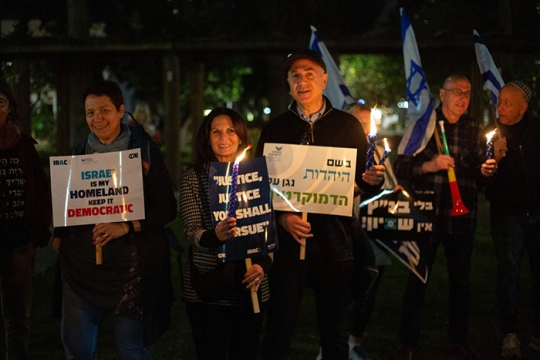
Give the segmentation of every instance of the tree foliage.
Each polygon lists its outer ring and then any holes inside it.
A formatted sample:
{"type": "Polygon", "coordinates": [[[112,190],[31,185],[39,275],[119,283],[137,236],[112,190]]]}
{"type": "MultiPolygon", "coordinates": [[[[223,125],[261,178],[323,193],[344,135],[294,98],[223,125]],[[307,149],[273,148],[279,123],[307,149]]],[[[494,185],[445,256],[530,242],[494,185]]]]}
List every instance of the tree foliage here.
{"type": "MultiPolygon", "coordinates": [[[[20,0],[16,1],[0,0],[2,19],[18,19],[15,31],[9,35],[0,37],[0,45],[24,45],[34,43],[91,43],[95,44],[182,41],[202,42],[206,40],[237,41],[293,41],[308,46],[310,24],[316,26],[326,43],[337,43],[344,38],[357,38],[359,42],[368,37],[400,38],[399,7],[403,6],[411,19],[418,41],[461,35],[472,40],[472,28],[489,38],[505,39],[505,23],[510,23],[511,34],[526,39],[540,38],[540,8],[537,0],[453,0],[337,0],[333,1],[319,0],[292,1],[288,0],[231,0],[225,1],[203,0],[20,0]],[[89,38],[73,39],[68,36],[68,3],[83,3],[86,11],[83,17],[87,27],[97,23],[103,29],[105,38],[89,38]],[[39,18],[42,29],[50,36],[42,39],[33,38],[28,30],[28,21],[39,18]],[[505,6],[509,7],[507,13],[501,10],[505,6]]],[[[268,101],[268,63],[261,54],[241,54],[223,51],[219,55],[209,54],[204,60],[207,73],[204,93],[206,107],[231,104],[244,115],[251,114],[256,120],[262,118],[261,111],[268,101]]],[[[401,52],[394,55],[342,55],[340,66],[346,82],[355,97],[366,99],[368,103],[393,106],[406,95],[401,52]]],[[[152,105],[154,113],[161,114],[163,79],[161,53],[147,53],[140,57],[104,57],[88,54],[95,77],[100,77],[103,70],[108,69],[118,80],[128,84],[135,89],[135,101],[144,100],[152,105]]],[[[450,72],[470,73],[475,56],[472,46],[469,54],[451,53],[435,54],[421,50],[421,56],[432,92],[450,72]]],[[[42,94],[41,89],[54,88],[54,58],[39,64],[32,64],[32,79],[33,93],[42,94]]],[[[526,80],[537,90],[538,59],[532,55],[514,56],[515,77],[526,80]]],[[[178,102],[183,114],[189,114],[189,54],[182,54],[181,71],[182,93],[178,102]]],[[[44,134],[51,129],[45,123],[50,117],[46,108],[36,110],[36,117],[44,134]]],[[[34,103],[37,108],[41,102],[34,103]]]]}
{"type": "Polygon", "coordinates": [[[405,96],[405,80],[403,64],[403,60],[401,55],[343,55],[340,59],[340,70],[344,77],[345,82],[351,91],[352,95],[358,99],[364,99],[368,105],[374,106],[375,104],[388,106],[392,107],[405,96]]]}
{"type": "MultiPolygon", "coordinates": [[[[134,0],[72,0],[86,3],[87,12],[85,19],[89,24],[100,23],[105,24],[105,31],[110,39],[128,41],[170,40],[192,38],[248,38],[265,40],[270,39],[288,39],[308,36],[310,25],[315,25],[331,36],[350,35],[358,35],[370,29],[375,22],[384,2],[373,0],[358,0],[354,1],[338,0],[330,2],[325,0],[307,0],[302,2],[283,0],[268,1],[260,0],[237,0],[221,1],[199,0],[156,0],[152,1],[134,0]],[[368,9],[370,15],[360,18],[368,9]]],[[[31,19],[41,19],[44,27],[56,38],[65,38],[67,34],[68,1],[46,0],[21,0],[5,4],[4,10],[11,16],[20,20],[15,36],[20,40],[28,35],[27,22],[31,19]]]]}

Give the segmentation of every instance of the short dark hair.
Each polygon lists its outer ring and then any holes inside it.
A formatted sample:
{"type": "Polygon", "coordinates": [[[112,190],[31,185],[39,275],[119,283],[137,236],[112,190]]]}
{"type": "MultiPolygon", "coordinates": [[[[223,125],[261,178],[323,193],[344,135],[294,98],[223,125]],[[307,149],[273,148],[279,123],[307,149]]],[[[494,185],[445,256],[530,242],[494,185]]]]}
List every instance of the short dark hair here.
{"type": "Polygon", "coordinates": [[[17,120],[19,120],[19,116],[17,110],[18,106],[14,96],[10,87],[6,82],[2,81],[0,81],[0,93],[4,94],[9,102],[8,106],[10,110],[7,116],[6,122],[13,122],[13,123],[17,120]]]}
{"type": "Polygon", "coordinates": [[[123,94],[119,86],[115,81],[109,80],[105,80],[92,85],[85,91],[83,98],[83,102],[86,101],[86,98],[91,95],[98,96],[108,96],[118,111],[120,108],[120,106],[124,104],[123,94]]]}
{"type": "Polygon", "coordinates": [[[199,166],[206,162],[217,161],[217,159],[212,149],[210,141],[210,137],[212,122],[217,116],[224,115],[231,118],[235,131],[242,143],[240,144],[237,152],[239,153],[245,149],[250,143],[247,128],[243,119],[238,113],[231,109],[219,107],[212,110],[204,119],[199,129],[196,139],[195,146],[196,158],[196,162],[199,166]]]}

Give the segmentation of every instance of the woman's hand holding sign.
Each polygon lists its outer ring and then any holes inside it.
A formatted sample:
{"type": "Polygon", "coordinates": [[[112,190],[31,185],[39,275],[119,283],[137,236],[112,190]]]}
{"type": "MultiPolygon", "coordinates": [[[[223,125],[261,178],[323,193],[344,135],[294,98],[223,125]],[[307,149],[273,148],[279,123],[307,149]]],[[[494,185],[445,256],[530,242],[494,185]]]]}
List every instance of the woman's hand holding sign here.
{"type": "Polygon", "coordinates": [[[104,223],[99,223],[94,226],[93,231],[92,242],[96,247],[96,264],[102,264],[102,247],[114,239],[119,238],[132,232],[137,232],[141,230],[141,226],[139,221],[135,220],[135,221],[126,222],[104,223]]]}
{"type": "Polygon", "coordinates": [[[225,242],[231,239],[235,236],[236,230],[236,218],[230,217],[225,219],[217,224],[215,229],[216,235],[221,242],[225,242]]]}
{"type": "Polygon", "coordinates": [[[123,236],[131,232],[127,223],[121,222],[123,223],[102,223],[96,224],[93,230],[93,236],[92,240],[94,245],[98,245],[102,247],[112,240],[123,236]]]}
{"type": "Polygon", "coordinates": [[[261,266],[257,264],[253,264],[247,271],[244,275],[244,280],[242,280],[242,283],[245,284],[247,289],[253,288],[254,292],[258,291],[260,285],[262,280],[264,277],[264,272],[261,266]]]}

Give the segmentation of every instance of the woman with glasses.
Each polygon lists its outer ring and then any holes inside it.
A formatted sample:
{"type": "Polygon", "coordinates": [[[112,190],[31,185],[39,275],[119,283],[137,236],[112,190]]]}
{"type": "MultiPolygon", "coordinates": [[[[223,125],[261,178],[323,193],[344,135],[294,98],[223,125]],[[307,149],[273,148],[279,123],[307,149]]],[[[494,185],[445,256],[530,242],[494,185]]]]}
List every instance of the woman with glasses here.
{"type": "Polygon", "coordinates": [[[0,237],[0,275],[2,311],[5,325],[7,352],[6,359],[26,359],[28,354],[30,315],[32,300],[32,273],[34,268],[35,246],[44,246],[48,244],[51,235],[49,229],[52,213],[49,183],[35,148],[36,141],[22,132],[17,111],[17,103],[8,85],[1,81],[0,86],[0,237]]]}

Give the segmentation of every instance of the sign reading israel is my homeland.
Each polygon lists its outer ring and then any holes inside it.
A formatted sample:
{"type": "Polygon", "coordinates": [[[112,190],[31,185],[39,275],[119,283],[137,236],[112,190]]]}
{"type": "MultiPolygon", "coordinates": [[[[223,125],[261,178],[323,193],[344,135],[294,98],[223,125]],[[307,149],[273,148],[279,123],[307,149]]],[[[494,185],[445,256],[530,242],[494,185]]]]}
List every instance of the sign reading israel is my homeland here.
{"type": "Polygon", "coordinates": [[[352,216],[352,207],[356,165],[356,149],[285,144],[267,143],[264,147],[263,153],[266,159],[269,175],[270,186],[273,193],[273,205],[276,210],[315,213],[348,216],[352,216]]]}
{"type": "Polygon", "coordinates": [[[117,152],[68,156],[50,157],[51,183],[53,206],[53,220],[56,227],[145,219],[140,148],[117,152]]]}

